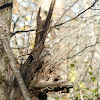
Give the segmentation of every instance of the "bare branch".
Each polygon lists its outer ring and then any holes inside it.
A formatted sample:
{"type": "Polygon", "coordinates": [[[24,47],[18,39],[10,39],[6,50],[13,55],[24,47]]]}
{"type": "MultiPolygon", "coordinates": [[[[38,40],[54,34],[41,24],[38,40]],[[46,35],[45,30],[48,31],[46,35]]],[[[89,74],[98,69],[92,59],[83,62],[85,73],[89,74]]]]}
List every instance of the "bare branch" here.
{"type": "Polygon", "coordinates": [[[59,91],[67,92],[69,91],[64,91],[65,87],[66,89],[73,88],[72,84],[66,81],[57,81],[59,82],[54,82],[50,83],[52,82],[46,82],[48,83],[43,82],[35,84],[29,88],[33,89],[33,88],[38,91],[41,92],[55,91],[59,91]],[[56,90],[56,89],[57,89],[58,90],[56,90]]]}
{"type": "Polygon", "coordinates": [[[95,44],[88,46],[87,46],[83,49],[77,53],[70,57],[67,57],[67,59],[70,59],[77,56],[79,54],[86,50],[88,48],[96,46],[97,42],[98,43],[100,42],[96,41],[95,44]]]}
{"type": "Polygon", "coordinates": [[[13,5],[12,1],[11,3],[7,3],[1,6],[0,5],[0,10],[4,9],[8,7],[12,7],[13,5]]]}
{"type": "Polygon", "coordinates": [[[99,0],[95,0],[95,2],[89,7],[80,13],[75,17],[62,23],[55,25],[55,27],[60,26],[64,24],[73,20],[77,18],[82,14],[86,12],[88,10],[92,8],[99,0]]]}
{"type": "Polygon", "coordinates": [[[32,30],[27,30],[21,31],[17,31],[13,33],[12,32],[10,37],[13,37],[16,33],[27,32],[36,31],[36,29],[30,29],[32,30]]]}
{"type": "Polygon", "coordinates": [[[75,4],[80,0],[75,1],[72,5],[72,6],[69,7],[62,15],[57,21],[54,26],[55,27],[59,21],[60,21],[63,16],[64,18],[64,16],[75,4]]]}
{"type": "MultiPolygon", "coordinates": [[[[55,23],[55,25],[51,27],[52,30],[54,27],[57,27],[62,25],[75,19],[78,18],[81,14],[85,13],[87,10],[91,9],[91,10],[96,10],[96,9],[92,9],[93,6],[99,1],[97,0],[92,5],[80,13],[77,16],[71,19],[64,22],[63,23],[57,24],[59,20],[67,13],[68,10],[76,3],[80,0],[77,0],[71,7],[69,7],[69,9],[58,19],[58,21],[55,23]],[[57,25],[56,24],[57,24],[57,25]]],[[[25,30],[25,31],[16,31],[16,32],[12,33],[12,35],[10,37],[14,36],[16,33],[20,33],[20,32],[30,32],[30,31],[36,31],[36,29],[32,29],[32,30],[25,30]]],[[[45,27],[43,29],[39,31],[40,32],[47,29],[47,27],[45,27]]],[[[97,9],[97,10],[100,10],[100,9],[97,9]]],[[[38,31],[37,31],[38,32],[38,31]]]]}
{"type": "MultiPolygon", "coordinates": [[[[21,89],[23,95],[25,99],[26,100],[31,100],[30,96],[28,92],[24,82],[19,70],[18,70],[15,58],[14,57],[13,53],[7,40],[7,39],[4,38],[3,40],[2,38],[2,40],[5,50],[10,61],[10,65],[13,71],[16,78],[21,89]]],[[[1,36],[3,38],[4,37],[2,33],[1,36]]]]}

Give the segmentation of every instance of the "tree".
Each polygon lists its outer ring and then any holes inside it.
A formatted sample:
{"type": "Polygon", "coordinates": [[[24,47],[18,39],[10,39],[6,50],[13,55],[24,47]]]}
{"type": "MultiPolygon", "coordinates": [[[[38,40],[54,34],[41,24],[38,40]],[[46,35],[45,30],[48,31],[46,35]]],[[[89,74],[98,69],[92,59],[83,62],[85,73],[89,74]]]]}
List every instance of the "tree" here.
{"type": "MultiPolygon", "coordinates": [[[[11,0],[5,1],[1,0],[0,12],[1,16],[0,17],[0,40],[1,46],[0,44],[1,51],[0,56],[1,54],[0,65],[1,69],[4,68],[1,72],[1,74],[2,94],[4,93],[4,89],[7,94],[7,97],[6,94],[4,99],[12,100],[15,99],[22,100],[24,99],[29,100],[31,99],[36,100],[40,99],[41,100],[45,100],[47,97],[47,92],[53,92],[61,91],[65,93],[69,92],[69,88],[73,87],[69,82],[69,81],[74,82],[74,86],[73,90],[72,97],[79,99],[87,98],[84,92],[83,86],[85,88],[87,87],[83,85],[89,79],[85,79],[84,77],[89,76],[93,82],[97,79],[94,75],[93,77],[92,68],[92,61],[94,53],[92,53],[92,57],[89,65],[87,64],[83,67],[81,68],[82,64],[79,63],[83,61],[87,61],[87,59],[84,55],[81,60],[79,60],[86,50],[93,47],[95,48],[98,43],[98,39],[96,40],[94,44],[88,45],[90,44],[87,44],[88,40],[86,40],[82,45],[83,40],[85,39],[83,34],[80,33],[82,33],[83,25],[82,21],[84,22],[86,21],[79,18],[79,17],[89,10],[93,8],[98,1],[99,0],[95,0],[91,6],[87,7],[74,17],[73,18],[72,8],[77,4],[79,0],[77,0],[66,9],[57,21],[52,26],[53,22],[51,19],[54,8],[55,2],[57,0],[52,0],[52,1],[50,5],[49,12],[45,11],[46,17],[44,20],[41,16],[41,9],[40,7],[37,13],[37,25],[36,29],[24,30],[13,32],[12,36],[11,34],[10,36],[10,31],[11,13],[12,1],[11,0]],[[26,55],[21,55],[24,56],[28,55],[28,57],[25,61],[25,62],[20,64],[20,67],[17,65],[16,58],[13,54],[13,53],[10,46],[9,45],[9,38],[5,38],[7,37],[11,37],[20,32],[30,32],[32,31],[36,31],[36,35],[34,44],[34,48],[32,48],[31,53],[27,53],[26,55]],[[46,42],[45,42],[48,35],[47,34],[54,30],[53,34],[51,35],[56,37],[55,33],[57,32],[58,33],[58,37],[61,36],[61,37],[58,43],[54,43],[54,52],[59,52],[52,55],[54,56],[51,56],[50,49],[48,51],[48,47],[46,47],[46,42]],[[71,35],[71,42],[70,40],[69,42],[70,37],[67,38],[67,36],[60,33],[61,28],[64,29],[62,25],[64,25],[65,29],[69,30],[68,27],[70,26],[74,27],[78,27],[80,31],[79,32],[77,29],[78,34],[74,31],[74,29],[76,30],[77,28],[72,28],[75,34],[72,36],[71,33],[73,31],[69,31],[69,35],[71,35]],[[60,73],[58,70],[62,71],[67,77],[67,81],[60,81],[60,73]],[[66,16],[66,13],[70,12],[70,10],[72,14],[71,14],[66,17],[70,16],[71,19],[68,20],[60,23],[61,19],[66,16]],[[61,43],[66,45],[67,43],[66,49],[64,45],[63,48],[60,52],[59,48],[61,48],[61,43]],[[62,66],[66,65],[67,62],[67,73],[62,66]],[[81,22],[81,30],[80,30],[80,26],[77,24],[81,22]],[[3,78],[4,70],[5,68],[6,73],[3,78]],[[74,37],[78,41],[75,41],[72,37],[74,37]],[[90,67],[91,71],[87,71],[90,67]],[[80,44],[84,47],[82,49],[80,44]],[[81,69],[83,69],[83,72],[81,73],[81,69]],[[69,26],[67,25],[68,21],[69,22],[69,26]],[[57,70],[59,74],[56,74],[57,70]],[[6,11],[8,15],[5,14],[6,11]],[[5,78],[6,76],[10,78],[5,78]],[[80,72],[80,73],[77,74],[77,72],[80,72]],[[5,88],[4,87],[5,85],[6,89],[6,91],[5,88]],[[89,75],[85,75],[88,74],[89,72],[89,75]],[[76,67],[79,66],[78,68],[76,67]],[[49,81],[52,80],[51,82],[49,81]]],[[[19,17],[14,25],[15,28],[17,22],[19,19],[19,17]]],[[[98,88],[96,91],[98,95],[98,88]]],[[[29,40],[27,44],[29,45],[29,40]]],[[[21,15],[22,19],[24,18],[21,15]]],[[[22,51],[19,49],[18,47],[19,51],[22,51]]],[[[97,98],[99,97],[97,94],[97,98]]],[[[86,24],[89,27],[87,24],[87,21],[86,24]]]]}
{"type": "MultiPolygon", "coordinates": [[[[8,57],[7,56],[6,52],[2,43],[1,36],[3,34],[8,37],[10,36],[10,28],[11,20],[12,10],[12,6],[11,2],[9,2],[5,5],[4,5],[6,0],[4,1],[5,0],[1,0],[0,3],[0,71],[1,83],[2,83],[1,86],[0,90],[1,92],[1,99],[5,99],[6,95],[4,91],[6,90],[3,91],[3,87],[5,86],[6,88],[6,83],[5,79],[6,81],[8,77],[8,73],[7,68],[11,67],[9,66],[11,65],[7,64],[9,61],[8,57]],[[3,75],[3,73],[5,70],[5,75],[3,75]],[[2,82],[3,81],[3,84],[2,82]]],[[[9,41],[9,39],[6,40],[9,41]]],[[[8,82],[10,82],[9,79],[8,82]]]]}
{"type": "MultiPolygon", "coordinates": [[[[32,88],[29,87],[33,87],[36,88],[34,86],[38,81],[39,78],[37,77],[39,73],[39,70],[43,71],[42,67],[44,62],[45,62],[44,58],[47,54],[49,52],[43,53],[47,50],[44,49],[44,42],[46,38],[48,29],[49,28],[52,14],[55,2],[55,0],[52,0],[51,6],[50,7],[49,12],[45,21],[42,21],[40,14],[41,10],[41,7],[39,10],[37,16],[37,24],[36,37],[34,49],[32,51],[30,55],[23,66],[25,66],[24,69],[20,69],[21,73],[19,71],[17,68],[16,60],[15,59],[11,49],[9,45],[9,43],[8,39],[5,39],[5,37],[9,36],[10,31],[10,27],[11,15],[12,1],[6,2],[1,1],[1,12],[3,16],[0,16],[0,18],[1,24],[0,22],[1,28],[0,32],[1,34],[1,44],[4,52],[6,50],[3,55],[3,57],[6,56],[6,58],[2,58],[3,60],[5,59],[7,60],[8,58],[8,62],[7,65],[9,63],[16,78],[13,82],[12,87],[10,84],[10,88],[8,85],[8,95],[7,99],[11,98],[13,99],[15,98],[19,100],[19,97],[22,100],[21,95],[22,97],[21,92],[22,92],[23,95],[25,100],[29,100],[31,99],[28,92],[27,91],[26,87],[28,88],[28,90],[32,88]],[[17,80],[20,87],[20,89],[16,83],[17,80]],[[12,95],[12,89],[13,91],[13,96],[10,96],[11,93],[12,95]],[[7,12],[8,16],[5,15],[5,12],[7,12]],[[24,82],[27,84],[25,86],[24,82]],[[23,82],[23,77],[25,79],[24,80],[23,82]],[[6,17],[8,17],[7,19],[6,21],[6,17]],[[5,50],[4,48],[5,46],[5,50]],[[34,64],[34,68],[33,66],[34,64]],[[19,90],[21,89],[21,91],[19,90]],[[46,55],[43,55],[44,54],[46,55]]],[[[41,94],[41,95],[43,94],[45,98],[44,99],[46,98],[46,91],[48,90],[49,92],[49,89],[46,89],[46,88],[50,86],[50,85],[53,86],[50,90],[54,91],[54,88],[58,86],[59,88],[59,89],[55,91],[61,90],[60,89],[59,84],[63,84],[63,82],[61,82],[56,85],[57,84],[38,84],[36,86],[37,90],[39,88],[43,90],[42,91],[42,92],[38,90],[39,91],[34,90],[32,96],[34,100],[38,99],[38,98],[42,99],[38,96],[41,94]],[[37,95],[33,95],[35,94],[35,91],[37,95]],[[44,91],[43,89],[41,88],[44,88],[44,91]]],[[[68,88],[67,86],[63,85],[61,87],[68,88]]],[[[13,79],[10,79],[10,83],[12,80],[13,79]]],[[[4,67],[5,65],[3,64],[2,66],[4,67]]]]}

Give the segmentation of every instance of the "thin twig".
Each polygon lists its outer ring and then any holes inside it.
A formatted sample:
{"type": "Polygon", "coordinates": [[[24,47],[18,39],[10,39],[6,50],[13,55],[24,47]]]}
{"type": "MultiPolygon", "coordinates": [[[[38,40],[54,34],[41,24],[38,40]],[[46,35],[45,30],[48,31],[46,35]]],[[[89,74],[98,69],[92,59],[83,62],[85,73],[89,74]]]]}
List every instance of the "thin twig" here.
{"type": "Polygon", "coordinates": [[[73,20],[77,18],[82,14],[84,13],[88,10],[92,8],[99,0],[96,0],[92,5],[80,13],[75,17],[62,23],[55,25],[55,27],[60,26],[64,24],[73,20]]]}
{"type": "Polygon", "coordinates": [[[12,37],[17,33],[25,32],[36,31],[36,29],[30,29],[32,30],[27,30],[21,31],[17,31],[11,34],[13,35],[9,36],[12,37]]]}
{"type": "MultiPolygon", "coordinates": [[[[54,26],[50,27],[52,30],[53,28],[60,26],[68,22],[72,21],[73,20],[77,18],[82,14],[85,13],[87,10],[91,9],[99,0],[96,0],[91,6],[84,10],[85,10],[78,14],[77,16],[75,16],[75,17],[69,20],[68,20],[64,22],[59,24],[57,24],[59,20],[66,14],[64,13],[55,24],[54,26]],[[57,24],[57,25],[56,24],[57,24]]],[[[36,31],[36,29],[32,29],[32,30],[25,30],[25,31],[16,31],[16,32],[12,33],[12,35],[10,37],[14,36],[16,33],[20,33],[20,32],[30,32],[30,31],[36,31]]],[[[71,6],[72,7],[75,3],[78,2],[78,0],[71,6]]],[[[45,28],[43,30],[40,30],[39,32],[47,29],[45,28]]],[[[69,8],[66,12],[71,8],[69,8]]]]}
{"type": "MultiPolygon", "coordinates": [[[[92,5],[80,13],[75,17],[62,23],[56,25],[56,24],[52,27],[51,28],[60,26],[75,19],[79,17],[80,15],[84,13],[88,10],[92,8],[96,3],[97,2],[99,1],[97,0],[92,4],[92,5]]],[[[12,34],[10,37],[14,36],[16,33],[25,32],[36,31],[36,29],[32,29],[32,30],[19,31],[17,31],[13,33],[12,34]]],[[[62,17],[63,16],[66,14],[64,13],[59,19],[56,23],[58,23],[58,22],[62,17]]],[[[71,7],[77,2],[79,1],[77,0],[71,7]]],[[[67,12],[70,8],[66,11],[67,12]]],[[[43,30],[45,30],[44,28],[43,30]]],[[[41,31],[42,31],[42,30],[41,29],[41,31]]]]}
{"type": "Polygon", "coordinates": [[[96,46],[97,42],[98,43],[100,42],[96,41],[95,44],[88,46],[87,46],[83,49],[77,53],[70,57],[67,57],[67,59],[71,59],[71,58],[75,57],[84,51],[88,48],[96,46]]]}
{"type": "Polygon", "coordinates": [[[75,1],[72,5],[72,6],[69,7],[62,15],[57,21],[54,26],[55,27],[59,21],[60,21],[62,17],[64,17],[67,12],[80,0],[75,1]]]}

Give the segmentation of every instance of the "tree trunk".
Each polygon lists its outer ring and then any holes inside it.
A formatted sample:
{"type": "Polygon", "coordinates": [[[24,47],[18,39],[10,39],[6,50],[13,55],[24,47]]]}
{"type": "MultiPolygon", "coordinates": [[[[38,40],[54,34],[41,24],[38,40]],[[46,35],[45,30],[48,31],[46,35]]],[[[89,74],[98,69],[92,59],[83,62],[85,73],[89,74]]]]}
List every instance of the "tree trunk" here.
{"type": "MultiPolygon", "coordinates": [[[[11,84],[10,77],[10,73],[11,75],[10,69],[9,60],[3,46],[1,39],[2,39],[0,35],[0,100],[4,100],[8,99],[6,97],[7,90],[7,86],[11,84]]],[[[8,38],[10,35],[11,19],[12,17],[12,0],[0,0],[0,34],[1,34],[3,33],[6,39],[7,38],[8,40],[9,42],[9,38],[8,38]]]]}

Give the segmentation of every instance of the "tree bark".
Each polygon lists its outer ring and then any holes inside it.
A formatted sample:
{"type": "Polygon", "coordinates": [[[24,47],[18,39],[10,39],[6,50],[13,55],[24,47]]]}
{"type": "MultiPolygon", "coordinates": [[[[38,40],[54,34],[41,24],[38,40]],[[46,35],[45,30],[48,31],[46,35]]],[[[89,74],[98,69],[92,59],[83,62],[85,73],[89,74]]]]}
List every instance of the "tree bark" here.
{"type": "MultiPolygon", "coordinates": [[[[11,73],[9,69],[10,69],[9,60],[5,51],[1,40],[2,39],[0,36],[0,100],[6,100],[7,98],[6,99],[7,87],[9,85],[11,85],[10,75],[9,74],[11,73]]],[[[8,38],[10,35],[10,28],[11,24],[12,12],[12,0],[0,0],[0,35],[1,35],[3,30],[5,30],[5,34],[4,32],[5,37],[5,39],[6,37],[9,42],[9,38],[8,38]],[[6,25],[4,24],[5,22],[6,24],[6,25]]]]}

